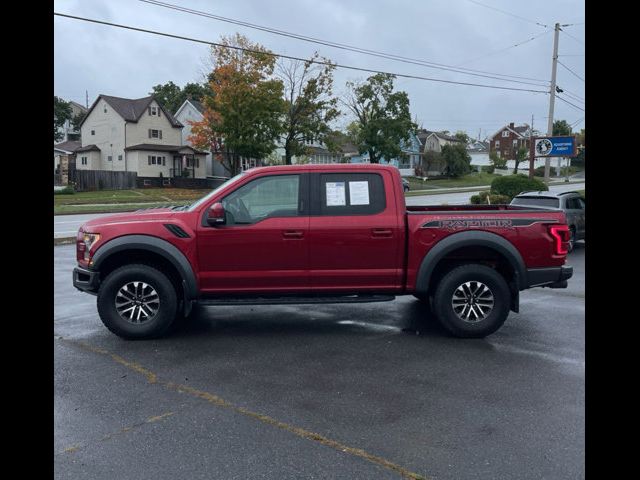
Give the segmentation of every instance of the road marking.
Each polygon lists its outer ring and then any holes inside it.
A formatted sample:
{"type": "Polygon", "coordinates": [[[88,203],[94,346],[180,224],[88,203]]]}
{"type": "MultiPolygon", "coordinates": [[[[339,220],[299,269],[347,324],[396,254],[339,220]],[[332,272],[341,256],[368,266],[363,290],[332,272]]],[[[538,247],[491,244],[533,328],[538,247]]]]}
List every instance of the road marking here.
{"type": "MultiPolygon", "coordinates": [[[[159,385],[169,390],[185,393],[208,402],[214,405],[225,408],[268,425],[274,426],[298,436],[363,459],[399,474],[401,477],[413,480],[429,480],[429,478],[407,470],[403,467],[378,456],[369,453],[362,449],[351,447],[317,433],[279,421],[273,418],[233,404],[214,394],[185,385],[159,380],[156,374],[136,363],[129,361],[118,355],[101,348],[79,341],[57,336],[56,339],[63,342],[110,358],[116,362],[146,377],[148,383],[159,385]]],[[[157,417],[151,417],[151,419],[168,416],[171,412],[157,417]]]]}

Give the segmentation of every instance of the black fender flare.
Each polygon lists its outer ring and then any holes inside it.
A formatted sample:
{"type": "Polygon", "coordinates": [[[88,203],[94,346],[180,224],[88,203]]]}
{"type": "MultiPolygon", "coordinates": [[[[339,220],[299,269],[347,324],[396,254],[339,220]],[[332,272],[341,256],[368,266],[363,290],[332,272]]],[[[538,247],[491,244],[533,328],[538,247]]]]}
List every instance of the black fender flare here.
{"type": "Polygon", "coordinates": [[[165,240],[149,235],[123,235],[107,242],[98,249],[93,257],[93,262],[91,268],[99,271],[101,264],[108,258],[118,252],[128,250],[145,250],[160,255],[171,263],[177,270],[181,276],[186,301],[198,298],[198,292],[196,276],[189,262],[183,253],[176,247],[165,240]]]}
{"type": "Polygon", "coordinates": [[[506,258],[514,270],[516,277],[516,283],[519,290],[525,289],[527,285],[527,273],[524,261],[518,251],[509,241],[494,233],[483,231],[464,231],[447,236],[434,245],[424,257],[419,268],[416,280],[416,291],[420,294],[426,294],[428,289],[432,273],[439,261],[449,253],[459,248],[473,246],[480,246],[489,248],[506,258]]]}

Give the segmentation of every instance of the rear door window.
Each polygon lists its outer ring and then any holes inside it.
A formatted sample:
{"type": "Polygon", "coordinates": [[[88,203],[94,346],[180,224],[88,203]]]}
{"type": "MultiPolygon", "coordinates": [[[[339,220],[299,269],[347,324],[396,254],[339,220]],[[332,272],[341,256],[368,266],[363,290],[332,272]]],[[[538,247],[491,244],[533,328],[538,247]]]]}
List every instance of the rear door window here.
{"type": "Polygon", "coordinates": [[[311,194],[314,200],[312,214],[328,216],[353,215],[373,215],[384,211],[386,207],[384,184],[382,177],[376,173],[327,173],[317,175],[314,187],[317,191],[311,194]]]}

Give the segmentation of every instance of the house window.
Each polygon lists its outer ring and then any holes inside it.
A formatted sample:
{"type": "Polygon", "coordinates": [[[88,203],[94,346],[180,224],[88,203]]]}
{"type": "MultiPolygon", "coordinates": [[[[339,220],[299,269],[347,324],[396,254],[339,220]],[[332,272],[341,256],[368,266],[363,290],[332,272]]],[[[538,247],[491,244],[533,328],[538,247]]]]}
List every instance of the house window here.
{"type": "Polygon", "coordinates": [[[95,130],[91,130],[91,135],[95,135],[95,130]]]}
{"type": "Polygon", "coordinates": [[[160,111],[159,107],[154,106],[150,106],[152,107],[149,107],[149,115],[154,116],[160,116],[160,111]]]}
{"type": "Polygon", "coordinates": [[[166,166],[166,158],[164,155],[162,158],[162,166],[166,166]]]}
{"type": "Polygon", "coordinates": [[[113,159],[113,157],[112,156],[108,156],[108,161],[112,161],[113,159]]]}
{"type": "Polygon", "coordinates": [[[502,133],[502,137],[509,137],[509,132],[508,130],[504,130],[502,133]]]}
{"type": "Polygon", "coordinates": [[[160,164],[160,157],[152,156],[148,156],[148,165],[153,165],[160,164]]]}
{"type": "Polygon", "coordinates": [[[107,109],[105,105],[103,111],[105,113],[107,113],[107,109]]]}
{"type": "Polygon", "coordinates": [[[81,157],[81,164],[83,165],[87,165],[87,157],[81,157]]]}
{"type": "Polygon", "coordinates": [[[497,150],[500,146],[500,142],[501,141],[497,140],[495,142],[495,147],[497,150]]]}
{"type": "Polygon", "coordinates": [[[118,160],[121,161],[122,161],[123,157],[122,155],[118,155],[118,160]]]}
{"type": "Polygon", "coordinates": [[[149,138],[155,138],[162,139],[162,131],[160,130],[153,129],[149,129],[149,138]]]}

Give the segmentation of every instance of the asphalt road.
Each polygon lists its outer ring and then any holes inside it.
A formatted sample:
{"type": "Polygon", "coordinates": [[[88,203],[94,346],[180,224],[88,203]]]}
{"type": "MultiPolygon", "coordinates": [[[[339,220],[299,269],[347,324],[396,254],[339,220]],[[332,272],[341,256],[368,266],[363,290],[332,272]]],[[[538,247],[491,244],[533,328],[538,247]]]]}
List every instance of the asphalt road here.
{"type": "MultiPolygon", "coordinates": [[[[80,214],[78,215],[60,215],[54,216],[54,238],[72,237],[76,235],[79,228],[85,222],[95,218],[103,217],[112,214],[80,214]]],[[[469,198],[479,192],[477,191],[469,191],[469,192],[419,196],[411,196],[406,198],[407,205],[429,205],[446,203],[452,205],[469,203],[469,198]]],[[[565,185],[549,186],[550,190],[560,192],[574,190],[580,190],[585,188],[585,183],[574,183],[565,185]]]]}
{"type": "Polygon", "coordinates": [[[584,349],[584,248],[579,247],[568,257],[575,270],[568,290],[532,289],[521,293],[521,314],[512,313],[500,331],[482,341],[449,338],[429,317],[425,307],[411,296],[376,304],[207,308],[170,337],[151,341],[123,341],[105,329],[96,314],[95,297],[73,290],[74,246],[55,247],[55,330],[54,472],[57,479],[330,479],[385,479],[404,478],[459,479],[584,479],[585,362],[584,349]]]}

